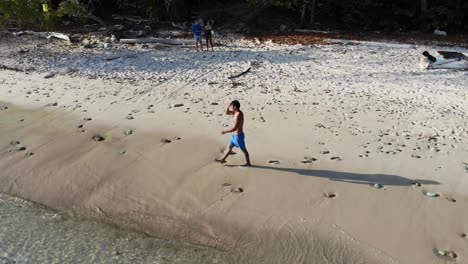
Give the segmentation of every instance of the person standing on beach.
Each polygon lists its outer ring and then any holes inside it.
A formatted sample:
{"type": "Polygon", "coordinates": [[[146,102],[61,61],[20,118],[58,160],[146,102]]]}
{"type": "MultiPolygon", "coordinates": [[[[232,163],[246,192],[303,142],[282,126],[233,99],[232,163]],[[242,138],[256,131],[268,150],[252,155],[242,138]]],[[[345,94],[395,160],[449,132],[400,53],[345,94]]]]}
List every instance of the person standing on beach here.
{"type": "Polygon", "coordinates": [[[200,44],[201,49],[203,52],[202,35],[202,26],[201,26],[199,21],[197,19],[192,27],[192,31],[194,34],[195,39],[196,43],[196,48],[198,52],[199,50],[198,45],[200,44]]]}
{"type": "Polygon", "coordinates": [[[209,49],[210,44],[213,52],[214,51],[213,40],[213,30],[214,20],[209,20],[206,26],[205,27],[205,36],[206,40],[207,52],[209,49]]]}
{"type": "Polygon", "coordinates": [[[231,102],[226,111],[226,115],[233,115],[234,125],[231,129],[222,131],[221,134],[232,133],[233,131],[229,145],[222,159],[216,159],[216,161],[221,163],[225,163],[228,156],[230,155],[233,148],[234,147],[240,148],[243,152],[245,156],[246,162],[243,166],[251,166],[249,155],[245,145],[245,137],[243,132],[244,116],[243,112],[240,109],[240,105],[239,101],[235,100],[231,102]]]}

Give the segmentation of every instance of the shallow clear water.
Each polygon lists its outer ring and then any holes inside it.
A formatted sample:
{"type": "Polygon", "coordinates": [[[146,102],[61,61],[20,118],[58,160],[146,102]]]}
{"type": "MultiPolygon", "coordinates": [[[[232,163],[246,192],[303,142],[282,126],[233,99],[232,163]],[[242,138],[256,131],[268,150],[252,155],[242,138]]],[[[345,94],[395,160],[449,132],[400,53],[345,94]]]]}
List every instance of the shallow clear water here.
{"type": "Polygon", "coordinates": [[[67,218],[48,210],[15,198],[0,196],[0,263],[147,263],[225,263],[225,253],[210,248],[206,248],[152,238],[141,234],[122,230],[115,227],[92,221],[67,218]]]}

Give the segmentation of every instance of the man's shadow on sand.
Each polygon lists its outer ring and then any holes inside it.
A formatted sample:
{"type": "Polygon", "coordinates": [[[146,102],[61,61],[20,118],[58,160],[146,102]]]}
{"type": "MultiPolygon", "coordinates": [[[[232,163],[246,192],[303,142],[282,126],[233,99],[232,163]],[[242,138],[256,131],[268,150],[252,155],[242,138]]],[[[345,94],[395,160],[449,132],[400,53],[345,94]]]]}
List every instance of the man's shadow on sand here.
{"type": "MultiPolygon", "coordinates": [[[[313,170],[305,169],[289,168],[255,165],[253,165],[249,168],[271,170],[283,172],[288,173],[294,173],[306,176],[325,178],[327,178],[330,180],[350,183],[361,184],[373,184],[378,183],[387,186],[407,186],[415,184],[416,182],[425,185],[439,185],[440,183],[436,181],[420,179],[410,179],[400,176],[395,175],[379,174],[363,174],[343,172],[332,171],[324,170],[313,170]]],[[[240,167],[235,165],[224,165],[227,167],[240,167]]]]}

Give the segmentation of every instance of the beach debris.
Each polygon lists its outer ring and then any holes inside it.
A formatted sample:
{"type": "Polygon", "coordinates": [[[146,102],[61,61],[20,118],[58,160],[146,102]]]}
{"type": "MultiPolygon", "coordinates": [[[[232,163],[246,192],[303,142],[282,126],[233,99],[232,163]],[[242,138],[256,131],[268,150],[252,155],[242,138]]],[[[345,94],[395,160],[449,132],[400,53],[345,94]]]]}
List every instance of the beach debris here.
{"type": "Polygon", "coordinates": [[[8,108],[7,106],[0,106],[0,111],[5,110],[9,109],[8,108]]]}
{"type": "Polygon", "coordinates": [[[228,79],[232,79],[237,78],[249,72],[250,72],[251,68],[250,66],[247,70],[239,74],[232,76],[228,77],[228,79]]]}
{"type": "Polygon", "coordinates": [[[447,200],[451,202],[456,202],[456,199],[450,197],[446,197],[447,200]]]}
{"type": "Polygon", "coordinates": [[[93,119],[88,117],[83,119],[86,121],[91,121],[93,119]]]}
{"type": "Polygon", "coordinates": [[[336,194],[329,192],[328,193],[324,193],[324,196],[328,198],[332,198],[336,197],[336,194]]]}
{"type": "Polygon", "coordinates": [[[43,77],[46,79],[52,78],[56,76],[56,73],[50,73],[46,75],[43,77]]]}
{"type": "Polygon", "coordinates": [[[437,250],[437,255],[441,257],[445,257],[453,259],[457,258],[457,254],[454,251],[450,250],[439,250],[441,249],[437,250]]]}
{"type": "Polygon", "coordinates": [[[184,106],[184,104],[180,103],[176,103],[178,104],[170,104],[171,109],[172,108],[175,108],[184,106]]]}
{"type": "Polygon", "coordinates": [[[272,164],[278,164],[281,162],[277,160],[268,160],[267,163],[272,164]]]}
{"type": "Polygon", "coordinates": [[[236,193],[240,193],[244,192],[243,188],[242,187],[239,187],[231,189],[231,192],[236,193]]]}
{"type": "Polygon", "coordinates": [[[27,157],[33,156],[35,154],[32,152],[28,152],[24,155],[27,157]]]}
{"type": "Polygon", "coordinates": [[[66,35],[62,33],[52,32],[51,32],[45,37],[49,40],[53,38],[63,40],[70,42],[70,40],[69,36],[66,35]]]}
{"type": "Polygon", "coordinates": [[[105,140],[106,139],[102,136],[98,134],[96,136],[95,134],[92,138],[92,140],[94,140],[96,142],[100,142],[105,140]]]}
{"type": "Polygon", "coordinates": [[[372,185],[374,188],[381,189],[385,187],[382,185],[382,184],[376,183],[372,185]]]}
{"type": "Polygon", "coordinates": [[[26,147],[22,146],[21,147],[17,147],[15,150],[16,152],[17,150],[17,152],[26,150],[26,147]]]}
{"type": "Polygon", "coordinates": [[[128,129],[124,131],[124,135],[128,136],[133,134],[133,130],[132,129],[128,129]]]}
{"type": "Polygon", "coordinates": [[[172,141],[168,139],[164,138],[160,140],[161,143],[166,144],[173,142],[172,141]]]}
{"type": "Polygon", "coordinates": [[[447,36],[447,32],[445,31],[440,30],[436,29],[433,31],[434,36],[435,35],[442,36],[447,36]]]}
{"type": "Polygon", "coordinates": [[[440,195],[434,192],[433,192],[427,191],[429,192],[424,192],[425,195],[431,197],[439,197],[440,195]]]}

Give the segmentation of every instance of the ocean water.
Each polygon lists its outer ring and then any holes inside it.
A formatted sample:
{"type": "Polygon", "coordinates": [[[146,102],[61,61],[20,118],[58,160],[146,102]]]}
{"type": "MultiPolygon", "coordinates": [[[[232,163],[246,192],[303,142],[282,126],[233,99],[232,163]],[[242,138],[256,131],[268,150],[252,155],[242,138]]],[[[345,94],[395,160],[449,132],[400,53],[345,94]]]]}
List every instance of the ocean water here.
{"type": "Polygon", "coordinates": [[[123,230],[116,227],[97,222],[66,217],[47,209],[19,199],[6,196],[0,196],[0,264],[26,263],[154,263],[226,263],[226,253],[214,249],[162,240],[150,237],[143,234],[123,230]]]}

